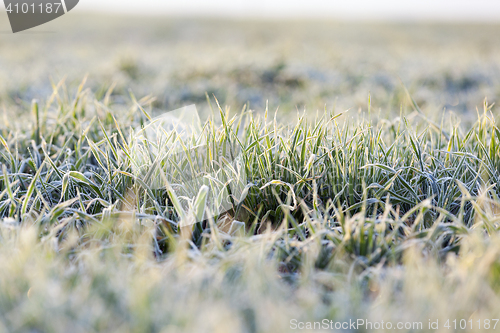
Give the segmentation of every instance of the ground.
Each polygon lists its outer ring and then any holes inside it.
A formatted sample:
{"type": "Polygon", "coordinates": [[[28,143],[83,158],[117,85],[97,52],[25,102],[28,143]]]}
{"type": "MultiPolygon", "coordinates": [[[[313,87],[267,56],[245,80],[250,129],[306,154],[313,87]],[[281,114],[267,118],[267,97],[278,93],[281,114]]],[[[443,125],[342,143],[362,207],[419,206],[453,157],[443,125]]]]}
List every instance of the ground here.
{"type": "Polygon", "coordinates": [[[0,331],[11,332],[185,332],[390,331],[411,332],[494,331],[499,329],[500,255],[499,221],[500,137],[495,104],[500,94],[497,25],[377,24],[292,21],[218,21],[212,20],[90,16],[63,17],[57,31],[0,35],[0,101],[3,107],[3,121],[0,125],[0,331]],[[200,112],[199,131],[186,135],[155,131],[142,136],[160,114],[194,103],[200,112]]]}

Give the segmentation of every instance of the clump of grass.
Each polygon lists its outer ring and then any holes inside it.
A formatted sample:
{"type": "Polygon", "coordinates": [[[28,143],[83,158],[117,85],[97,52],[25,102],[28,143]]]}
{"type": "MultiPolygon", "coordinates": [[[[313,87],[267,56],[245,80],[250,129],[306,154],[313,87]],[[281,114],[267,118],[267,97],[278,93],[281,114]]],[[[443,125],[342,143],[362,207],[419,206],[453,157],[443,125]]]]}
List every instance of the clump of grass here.
{"type": "MultiPolygon", "coordinates": [[[[422,121],[411,123],[405,116],[390,122],[369,119],[341,120],[342,114],[324,116],[311,124],[302,116],[294,126],[282,125],[267,114],[260,117],[246,111],[234,116],[219,107],[219,119],[210,118],[203,127],[209,157],[231,146],[240,152],[247,177],[239,180],[248,191],[246,198],[231,197],[232,209],[190,226],[183,221],[191,214],[201,218],[214,191],[203,187],[196,198],[184,198],[175,186],[154,189],[132,171],[132,128],[148,120],[148,98],[137,101],[132,94],[132,108],[120,114],[113,112],[113,106],[95,99],[81,85],[73,99],[56,89],[43,109],[34,103],[35,126],[18,131],[8,127],[0,128],[2,174],[0,188],[0,255],[4,268],[0,274],[0,307],[5,331],[37,329],[43,331],[129,330],[134,331],[187,331],[244,330],[249,332],[287,330],[290,320],[373,318],[421,320],[427,325],[426,315],[442,318],[457,316],[488,318],[498,312],[498,228],[498,180],[500,169],[500,132],[486,102],[477,122],[467,131],[454,124],[439,127],[422,121]],[[48,313],[55,313],[61,320],[49,320],[48,313]],[[456,301],[463,296],[467,303],[456,301]]],[[[174,155],[165,160],[181,168],[190,167],[190,155],[174,155]]],[[[207,158],[205,168],[207,174],[215,169],[207,158]]]]}

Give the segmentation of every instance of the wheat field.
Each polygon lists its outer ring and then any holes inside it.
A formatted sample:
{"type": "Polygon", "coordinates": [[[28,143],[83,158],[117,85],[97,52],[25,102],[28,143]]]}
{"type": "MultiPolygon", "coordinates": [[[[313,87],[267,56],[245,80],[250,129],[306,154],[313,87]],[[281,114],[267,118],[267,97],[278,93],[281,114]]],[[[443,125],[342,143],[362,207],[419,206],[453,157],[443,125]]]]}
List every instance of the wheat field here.
{"type": "Polygon", "coordinates": [[[93,16],[75,15],[60,31],[0,36],[0,101],[3,111],[0,131],[0,332],[248,332],[331,331],[354,332],[491,332],[499,329],[500,294],[500,132],[496,102],[500,94],[498,46],[499,26],[446,24],[364,24],[320,21],[244,21],[93,16]],[[140,136],[161,114],[194,103],[199,111],[199,130],[186,136],[161,127],[140,136]],[[153,182],[153,170],[161,170],[153,182]]]}

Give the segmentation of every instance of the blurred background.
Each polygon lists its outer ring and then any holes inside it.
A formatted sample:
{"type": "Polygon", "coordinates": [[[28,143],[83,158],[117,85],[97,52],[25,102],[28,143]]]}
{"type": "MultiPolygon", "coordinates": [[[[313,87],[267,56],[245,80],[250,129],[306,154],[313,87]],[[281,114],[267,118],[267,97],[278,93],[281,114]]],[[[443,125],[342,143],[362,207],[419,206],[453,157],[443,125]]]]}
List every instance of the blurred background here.
{"type": "Polygon", "coordinates": [[[80,3],[81,9],[87,11],[98,11],[155,15],[169,15],[235,17],[301,18],[306,17],[318,18],[319,17],[328,18],[358,20],[362,19],[404,21],[409,19],[416,20],[426,20],[433,19],[447,21],[454,20],[477,21],[498,21],[500,10],[500,3],[495,0],[422,0],[418,1],[406,0],[348,0],[311,0],[307,1],[301,0],[215,0],[210,1],[202,0],[169,1],[161,0],[147,0],[143,1],[123,0],[87,0],[80,3]]]}
{"type": "Polygon", "coordinates": [[[6,112],[28,110],[32,98],[46,99],[52,91],[52,84],[64,79],[67,85],[74,88],[88,74],[87,87],[101,97],[112,84],[117,85],[111,99],[115,105],[130,103],[129,90],[139,98],[152,94],[156,99],[153,106],[157,111],[174,109],[193,103],[200,104],[206,101],[205,93],[216,96],[221,103],[239,111],[246,102],[253,110],[262,111],[268,102],[270,110],[280,109],[280,114],[305,110],[312,113],[324,110],[367,109],[369,94],[373,110],[400,113],[400,107],[409,108],[405,87],[423,110],[431,115],[442,114],[443,109],[474,117],[486,96],[491,103],[500,98],[500,0],[444,0],[396,1],[392,0],[310,1],[220,0],[216,1],[112,0],[82,0],[75,9],[57,20],[25,32],[12,35],[4,7],[0,13],[0,107],[6,112]]]}

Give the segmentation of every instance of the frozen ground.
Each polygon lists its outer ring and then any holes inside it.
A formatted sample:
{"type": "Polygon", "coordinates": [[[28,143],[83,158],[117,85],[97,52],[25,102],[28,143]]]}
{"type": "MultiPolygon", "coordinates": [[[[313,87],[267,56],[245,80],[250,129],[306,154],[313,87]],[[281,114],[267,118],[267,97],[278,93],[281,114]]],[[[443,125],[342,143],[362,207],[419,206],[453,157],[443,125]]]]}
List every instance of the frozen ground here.
{"type": "Polygon", "coordinates": [[[129,88],[138,96],[153,94],[157,99],[155,106],[160,109],[173,109],[191,103],[205,103],[205,93],[214,94],[223,103],[239,110],[247,101],[252,109],[263,110],[268,100],[270,109],[280,108],[281,112],[305,108],[311,112],[324,109],[366,108],[370,93],[374,109],[399,112],[400,104],[406,102],[402,81],[422,109],[433,115],[445,109],[473,115],[486,96],[493,103],[500,95],[500,25],[367,24],[318,21],[246,21],[96,16],[67,15],[58,22],[16,35],[6,33],[0,34],[0,106],[26,105],[33,98],[43,98],[52,92],[51,81],[56,82],[66,77],[66,82],[74,86],[88,73],[88,87],[99,94],[116,81],[115,103],[121,103],[129,88]]]}

